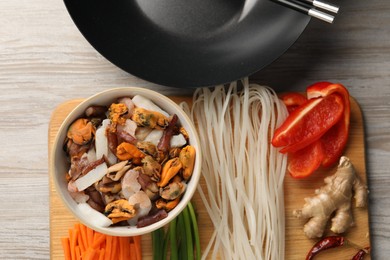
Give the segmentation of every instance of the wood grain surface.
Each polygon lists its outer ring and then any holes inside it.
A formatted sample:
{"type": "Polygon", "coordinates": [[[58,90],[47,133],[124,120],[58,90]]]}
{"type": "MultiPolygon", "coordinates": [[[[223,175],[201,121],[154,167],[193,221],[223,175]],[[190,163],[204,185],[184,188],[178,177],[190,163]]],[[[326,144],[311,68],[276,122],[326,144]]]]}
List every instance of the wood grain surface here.
{"type": "MultiPolygon", "coordinates": [[[[1,145],[0,154],[0,259],[50,259],[49,214],[48,140],[47,135],[51,113],[57,106],[68,100],[87,97],[112,87],[137,86],[156,90],[166,95],[191,95],[194,89],[178,89],[157,85],[135,77],[115,67],[92,48],[77,29],[66,10],[62,0],[0,0],[0,7],[0,141],[1,145]]],[[[317,81],[326,80],[343,83],[359,103],[363,113],[365,131],[367,176],[370,189],[370,224],[373,259],[387,259],[390,254],[390,176],[390,23],[390,0],[328,0],[341,6],[341,11],[332,25],[313,20],[299,39],[287,52],[265,69],[250,76],[251,81],[270,86],[278,91],[304,91],[307,85],[317,81]]]]}
{"type": "MultiPolygon", "coordinates": [[[[303,233],[302,228],[304,221],[299,220],[292,216],[293,209],[300,209],[304,203],[304,198],[314,195],[314,190],[322,186],[324,177],[335,173],[335,168],[320,171],[304,180],[296,180],[287,175],[285,179],[285,205],[286,227],[286,255],[285,259],[297,260],[305,258],[307,252],[317,240],[311,240],[306,238],[303,233]]],[[[52,259],[63,259],[63,253],[60,238],[68,235],[68,229],[72,227],[77,221],[65,206],[56,192],[51,171],[54,166],[49,156],[50,197],[50,233],[51,241],[50,246],[52,259]]],[[[361,179],[366,182],[365,158],[364,153],[365,148],[364,139],[363,121],[360,108],[354,99],[352,99],[351,106],[351,130],[348,144],[345,153],[352,161],[357,172],[361,179]]],[[[353,213],[355,221],[355,226],[346,233],[346,237],[355,243],[365,247],[370,245],[368,213],[368,208],[357,209],[353,206],[353,213]]],[[[200,238],[202,250],[207,246],[207,243],[213,232],[213,226],[209,218],[198,193],[196,192],[193,198],[193,203],[197,209],[198,217],[198,223],[200,231],[200,238]]],[[[82,100],[70,100],[58,106],[53,112],[49,126],[49,155],[58,129],[66,115],[82,100]]],[[[341,249],[331,250],[320,255],[315,259],[349,259],[356,253],[356,249],[351,247],[344,247],[341,249]]],[[[150,235],[143,235],[142,239],[143,253],[143,259],[152,259],[151,243],[151,239],[150,235]]],[[[192,97],[172,97],[172,99],[179,103],[184,101],[191,105],[192,97]]],[[[206,190],[205,184],[202,178],[200,184],[206,190]]],[[[330,231],[326,233],[332,235],[330,231]]]]}

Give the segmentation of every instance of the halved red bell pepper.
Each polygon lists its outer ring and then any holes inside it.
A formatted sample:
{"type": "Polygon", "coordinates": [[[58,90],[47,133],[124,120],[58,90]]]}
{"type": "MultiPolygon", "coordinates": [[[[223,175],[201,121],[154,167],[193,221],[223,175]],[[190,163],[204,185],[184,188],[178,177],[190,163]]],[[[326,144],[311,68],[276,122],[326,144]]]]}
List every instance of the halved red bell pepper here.
{"type": "Polygon", "coordinates": [[[291,113],[306,102],[307,102],[307,98],[302,94],[297,92],[288,92],[280,95],[280,98],[286,106],[289,113],[290,114],[291,113]]]}
{"type": "Polygon", "coordinates": [[[344,106],[343,100],[338,94],[334,93],[325,97],[315,98],[310,99],[305,103],[290,114],[285,121],[275,132],[272,141],[272,145],[276,147],[285,147],[279,151],[283,153],[291,152],[295,152],[301,149],[317,140],[328,130],[337,123],[343,114],[344,106]]]}
{"type": "Polygon", "coordinates": [[[339,84],[334,84],[327,82],[322,82],[311,85],[307,88],[307,92],[308,98],[326,97],[334,93],[340,94],[343,98],[344,108],[343,118],[321,137],[323,144],[323,148],[325,153],[325,157],[322,164],[325,168],[331,166],[338,161],[342,154],[344,150],[347,143],[349,131],[350,117],[350,96],[348,91],[343,85],[339,84]]]}
{"type": "Polygon", "coordinates": [[[315,170],[319,168],[323,160],[324,156],[324,152],[322,147],[322,143],[319,139],[311,144],[300,150],[294,153],[289,153],[288,168],[287,166],[288,171],[293,178],[304,178],[312,174],[315,170]]]}

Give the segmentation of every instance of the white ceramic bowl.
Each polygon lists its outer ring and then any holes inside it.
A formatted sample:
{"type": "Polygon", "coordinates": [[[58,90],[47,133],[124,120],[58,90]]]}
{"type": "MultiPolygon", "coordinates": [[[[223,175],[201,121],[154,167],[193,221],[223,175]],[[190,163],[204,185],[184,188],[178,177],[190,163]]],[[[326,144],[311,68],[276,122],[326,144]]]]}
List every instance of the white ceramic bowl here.
{"type": "Polygon", "coordinates": [[[154,91],[142,88],[130,87],[124,88],[116,88],[101,92],[85,100],[76,107],[66,118],[60,127],[57,135],[55,139],[51,156],[52,156],[51,172],[57,192],[66,206],[78,220],[87,226],[99,232],[110,235],[117,236],[134,236],[149,233],[165,225],[175,218],[186,206],[192,197],[197,187],[201,172],[201,154],[198,135],[192,122],[186,114],[177,104],[167,97],[154,91]],[[167,217],[155,223],[145,227],[139,228],[132,226],[99,227],[95,225],[78,209],[77,204],[70,195],[67,189],[67,181],[65,177],[70,167],[63,149],[63,145],[68,128],[73,121],[82,116],[86,108],[92,105],[109,105],[120,97],[127,96],[131,97],[135,95],[141,95],[147,97],[157,105],[170,114],[177,114],[179,120],[178,123],[184,127],[188,132],[190,143],[196,150],[196,159],[192,177],[187,184],[187,188],[179,203],[174,209],[169,212],[167,217]]]}

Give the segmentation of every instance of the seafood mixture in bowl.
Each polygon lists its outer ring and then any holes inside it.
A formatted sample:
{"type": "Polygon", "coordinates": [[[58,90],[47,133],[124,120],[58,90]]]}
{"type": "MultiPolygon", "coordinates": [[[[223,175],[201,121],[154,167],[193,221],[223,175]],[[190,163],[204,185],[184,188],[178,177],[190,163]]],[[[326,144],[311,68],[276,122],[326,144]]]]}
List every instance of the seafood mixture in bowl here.
{"type": "Polygon", "coordinates": [[[132,235],[153,231],[149,227],[156,229],[180,213],[193,194],[199,179],[200,169],[197,147],[198,139],[191,123],[182,110],[167,98],[150,90],[130,88],[129,92],[125,89],[111,90],[108,101],[101,103],[95,102],[93,97],[75,109],[79,112],[62,125],[63,139],[63,150],[68,161],[66,171],[56,173],[56,179],[65,183],[57,183],[60,193],[66,192],[75,203],[69,202],[69,198],[63,198],[76,216],[83,215],[82,222],[102,232],[117,235],[130,235],[126,230],[145,229],[132,235]],[[107,229],[120,230],[119,234],[107,232],[107,229]],[[157,102],[162,102],[160,107],[157,102]]]}

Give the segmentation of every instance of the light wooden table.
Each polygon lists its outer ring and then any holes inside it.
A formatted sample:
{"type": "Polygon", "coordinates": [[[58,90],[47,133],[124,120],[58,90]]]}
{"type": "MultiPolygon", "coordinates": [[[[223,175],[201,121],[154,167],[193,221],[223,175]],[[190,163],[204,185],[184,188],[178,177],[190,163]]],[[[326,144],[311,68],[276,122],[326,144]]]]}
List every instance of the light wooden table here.
{"type": "MultiPolygon", "coordinates": [[[[115,67],[94,50],[81,35],[74,25],[60,0],[18,0],[0,0],[0,7],[0,142],[1,146],[0,155],[0,259],[49,259],[49,202],[47,144],[48,124],[52,110],[65,100],[87,97],[99,91],[118,86],[141,86],[157,90],[168,95],[177,94],[177,89],[158,86],[134,77],[115,67]]],[[[388,243],[390,236],[390,86],[390,1],[384,0],[358,1],[335,0],[343,9],[333,26],[313,20],[302,36],[290,50],[266,69],[251,76],[251,80],[271,86],[277,90],[289,89],[303,91],[308,84],[320,80],[336,81],[345,84],[361,106],[365,119],[367,150],[366,154],[370,193],[370,219],[373,250],[373,259],[386,259],[390,254],[388,243]]],[[[189,89],[179,93],[191,95],[193,90],[189,89]]]]}

